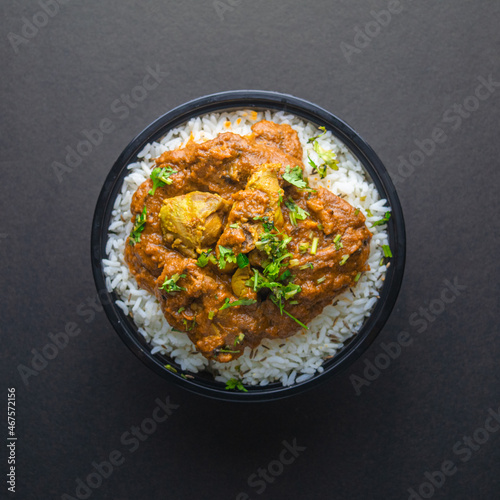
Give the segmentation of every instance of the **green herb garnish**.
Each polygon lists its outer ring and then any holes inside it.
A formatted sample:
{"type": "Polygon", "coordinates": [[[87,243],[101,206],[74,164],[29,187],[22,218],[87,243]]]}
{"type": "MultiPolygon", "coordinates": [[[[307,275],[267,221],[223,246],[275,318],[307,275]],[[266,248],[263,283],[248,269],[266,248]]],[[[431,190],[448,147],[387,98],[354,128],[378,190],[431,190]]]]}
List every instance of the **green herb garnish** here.
{"type": "Polygon", "coordinates": [[[360,272],[359,271],[354,279],[355,282],[358,282],[360,278],[362,273],[360,272]]]}
{"type": "Polygon", "coordinates": [[[389,246],[390,245],[382,245],[382,249],[384,254],[384,257],[389,258],[393,257],[391,250],[389,246]]]}
{"type": "Polygon", "coordinates": [[[256,300],[252,299],[240,299],[232,302],[231,303],[229,298],[225,298],[225,302],[221,308],[219,309],[220,311],[226,309],[230,307],[243,305],[244,306],[253,304],[257,302],[256,300]]]}
{"type": "Polygon", "coordinates": [[[177,369],[176,369],[169,364],[165,365],[165,368],[173,373],[178,373],[177,369]]]}
{"type": "Polygon", "coordinates": [[[132,232],[130,233],[129,242],[132,246],[133,245],[140,242],[141,234],[145,227],[146,223],[147,213],[146,206],[145,206],[140,214],[136,216],[136,220],[132,232]]]}
{"type": "Polygon", "coordinates": [[[234,343],[235,346],[240,343],[243,342],[244,338],[245,338],[245,334],[241,333],[236,336],[234,343]]]}
{"type": "Polygon", "coordinates": [[[153,188],[147,193],[153,196],[157,188],[169,184],[169,186],[173,182],[170,176],[178,172],[170,167],[163,168],[159,167],[153,169],[150,177],[153,182],[153,188]]]}
{"type": "Polygon", "coordinates": [[[234,229],[238,229],[240,227],[238,223],[233,223],[235,224],[230,224],[229,227],[234,229]]]}
{"type": "Polygon", "coordinates": [[[319,138],[325,135],[327,132],[326,128],[323,126],[318,127],[322,132],[322,133],[315,136],[309,139],[308,138],[308,143],[312,143],[319,138]]]}
{"type": "Polygon", "coordinates": [[[289,210],[289,215],[290,221],[295,227],[297,224],[297,220],[305,220],[310,214],[297,205],[290,199],[289,201],[285,201],[285,205],[289,210]]]}
{"type": "Polygon", "coordinates": [[[208,316],[209,320],[213,320],[215,313],[215,311],[209,311],[208,316]]]}
{"type": "Polygon", "coordinates": [[[227,380],[225,389],[228,390],[232,390],[236,389],[241,391],[244,392],[248,392],[248,390],[244,387],[243,383],[239,380],[232,378],[232,379],[227,380]]]}
{"type": "Polygon", "coordinates": [[[247,266],[249,263],[248,255],[241,253],[237,255],[237,264],[239,268],[243,268],[247,266]]]}
{"type": "Polygon", "coordinates": [[[192,320],[192,324],[188,327],[188,322],[185,318],[183,321],[184,326],[185,326],[187,331],[189,331],[193,329],[196,325],[196,317],[192,320]]]}
{"type": "Polygon", "coordinates": [[[340,266],[343,266],[349,258],[351,256],[347,254],[345,255],[343,255],[339,263],[340,266]]]}
{"type": "Polygon", "coordinates": [[[310,252],[311,255],[315,255],[317,252],[318,245],[319,239],[318,237],[314,237],[312,241],[312,244],[310,252]]]}
{"type": "Polygon", "coordinates": [[[314,267],[313,263],[308,263],[299,267],[299,270],[304,270],[308,268],[313,269],[314,267]]]}
{"type": "Polygon", "coordinates": [[[220,269],[224,269],[226,267],[226,263],[230,262],[231,263],[236,263],[237,259],[232,249],[219,245],[219,267],[220,269]]]}
{"type": "Polygon", "coordinates": [[[300,243],[299,246],[299,252],[301,253],[305,253],[309,247],[310,246],[309,243],[300,243]]]}
{"type": "MultiPolygon", "coordinates": [[[[336,155],[333,151],[324,149],[325,148],[321,147],[317,141],[314,141],[313,146],[314,150],[323,161],[325,165],[333,170],[338,170],[338,160],[336,159],[336,155]]],[[[326,169],[325,172],[322,178],[326,177],[326,169]]],[[[320,176],[321,178],[321,173],[320,176]]]]}
{"type": "Polygon", "coordinates": [[[197,260],[197,265],[202,268],[206,266],[210,261],[214,264],[218,263],[217,262],[215,257],[212,253],[211,254],[212,250],[208,250],[208,251],[201,253],[197,260]]]}
{"type": "Polygon", "coordinates": [[[182,278],[186,278],[186,274],[175,274],[170,278],[166,277],[164,283],[160,287],[160,288],[165,290],[169,293],[180,291],[185,291],[186,289],[177,285],[177,281],[182,278]]]}
{"type": "Polygon", "coordinates": [[[338,250],[339,250],[344,247],[343,246],[342,242],[340,241],[341,239],[341,235],[339,234],[338,233],[334,239],[335,249],[338,250]]]}
{"type": "Polygon", "coordinates": [[[308,186],[307,182],[303,178],[303,172],[300,166],[297,166],[290,170],[290,166],[286,166],[285,171],[283,175],[283,179],[301,189],[307,188],[308,186]]]}
{"type": "Polygon", "coordinates": [[[283,312],[296,322],[305,329],[308,330],[308,328],[307,326],[292,315],[290,313],[283,309],[283,312]]]}
{"type": "Polygon", "coordinates": [[[387,211],[389,212],[386,212],[383,218],[379,220],[372,223],[372,226],[376,226],[384,224],[389,220],[391,216],[391,212],[387,211]]]}
{"type": "Polygon", "coordinates": [[[319,284],[325,281],[326,281],[326,277],[320,277],[322,278],[317,279],[317,284],[319,284]]]}

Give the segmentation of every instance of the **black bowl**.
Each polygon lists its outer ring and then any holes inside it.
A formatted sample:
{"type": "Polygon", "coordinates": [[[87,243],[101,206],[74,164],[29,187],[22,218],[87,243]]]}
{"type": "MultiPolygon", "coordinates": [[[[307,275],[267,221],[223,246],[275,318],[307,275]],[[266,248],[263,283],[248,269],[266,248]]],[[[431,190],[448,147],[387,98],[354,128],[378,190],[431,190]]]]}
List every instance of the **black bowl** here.
{"type": "Polygon", "coordinates": [[[144,363],[161,376],[193,392],[221,400],[250,402],[274,400],[300,393],[317,385],[347,367],[365,351],[381,330],[393,309],[402,282],[405,260],[405,228],[401,206],[394,186],[383,164],[368,144],[350,127],[334,115],[312,103],[292,96],[275,92],[242,90],[224,92],[201,97],[180,106],[161,116],[131,141],[116,161],[106,179],[98,199],[92,226],[91,245],[91,255],[94,278],[105,311],[111,323],[123,341],[144,363]],[[248,392],[227,391],[224,384],[214,381],[211,374],[203,372],[187,379],[173,360],[163,355],[151,353],[151,347],[138,331],[131,318],[125,315],[115,303],[116,295],[107,291],[101,260],[106,257],[107,230],[113,205],[127,171],[127,165],[135,161],[138,153],[149,143],[162,137],[172,128],[179,126],[194,117],[210,112],[235,110],[244,108],[282,110],[296,115],[319,126],[324,126],[343,142],[361,162],[376,186],[382,198],[386,198],[392,210],[392,215],[388,224],[389,241],[393,256],[378,300],[373,311],[359,331],[336,356],[324,362],[322,373],[317,373],[309,380],[284,388],[279,382],[263,387],[248,387],[248,392]],[[166,368],[167,364],[177,369],[177,373],[166,368]]]}

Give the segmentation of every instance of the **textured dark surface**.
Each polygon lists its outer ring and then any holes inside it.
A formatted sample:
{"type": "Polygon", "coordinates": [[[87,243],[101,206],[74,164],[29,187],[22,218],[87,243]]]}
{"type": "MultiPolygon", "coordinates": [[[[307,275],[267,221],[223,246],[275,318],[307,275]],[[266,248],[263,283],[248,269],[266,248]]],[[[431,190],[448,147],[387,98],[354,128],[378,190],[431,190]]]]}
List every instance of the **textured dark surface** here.
{"type": "MultiPolygon", "coordinates": [[[[500,489],[499,431],[488,417],[489,408],[498,411],[500,404],[498,324],[499,320],[499,161],[498,120],[500,103],[499,4],[461,0],[384,2],[220,1],[73,1],[59,4],[46,0],[49,19],[38,2],[3,2],[1,25],[1,185],[0,272],[2,278],[1,323],[2,441],[7,438],[6,415],[7,387],[17,388],[16,494],[10,494],[3,480],[0,496],[24,499],[77,498],[76,485],[117,449],[126,460],[86,496],[118,500],[168,497],[181,500],[239,498],[304,499],[405,499],[448,459],[457,467],[434,492],[424,485],[419,492],[425,497],[453,499],[497,499],[500,489]],[[377,341],[349,370],[319,388],[289,400],[250,406],[216,402],[186,393],[153,374],[122,344],[102,312],[90,313],[86,301],[95,298],[89,255],[90,225],[97,196],[111,165],[131,138],[162,113],[187,100],[212,92],[242,88],[278,90],[310,100],[340,116],[358,131],[377,152],[397,183],[407,225],[408,249],[406,275],[395,310],[377,341]],[[57,178],[53,162],[64,162],[66,146],[75,148],[86,130],[95,129],[106,118],[113,128],[77,167],[57,178]],[[382,351],[381,343],[394,342],[402,330],[409,333],[412,343],[357,395],[353,382],[382,351]],[[81,331],[36,375],[20,376],[20,364],[31,368],[33,349],[40,350],[72,321],[81,331]],[[136,449],[127,432],[153,415],[158,397],[180,406],[136,449]],[[142,82],[150,67],[161,70],[160,83],[139,102],[119,109],[116,102],[142,82]],[[417,149],[416,141],[423,141],[429,152],[411,174],[399,165],[417,149]],[[304,447],[295,460],[282,468],[275,460],[291,458],[282,442],[304,447]],[[448,303],[438,301],[447,280],[466,288],[443,296],[448,303]],[[445,131],[433,152],[429,141],[436,126],[445,131]],[[473,97],[481,79],[493,81],[477,101],[473,97]],[[395,13],[378,17],[384,25],[366,24],[389,5],[395,13]],[[357,27],[376,36],[356,40],[363,48],[354,46],[357,27]],[[271,466],[270,483],[251,476],[271,466]],[[478,439],[468,445],[456,444],[468,435],[478,439]],[[27,27],[34,18],[42,27],[27,27]],[[464,104],[474,111],[457,111],[464,104]],[[430,306],[437,314],[422,312],[430,306]]],[[[8,472],[6,447],[0,456],[1,477],[8,472]]]]}

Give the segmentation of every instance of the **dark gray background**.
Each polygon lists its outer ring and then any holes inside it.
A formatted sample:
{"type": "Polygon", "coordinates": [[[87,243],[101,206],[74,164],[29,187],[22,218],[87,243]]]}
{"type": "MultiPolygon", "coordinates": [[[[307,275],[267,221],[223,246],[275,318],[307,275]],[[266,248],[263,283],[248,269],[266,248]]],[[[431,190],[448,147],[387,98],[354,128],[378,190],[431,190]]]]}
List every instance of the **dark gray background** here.
{"type": "MultiPolygon", "coordinates": [[[[480,77],[500,83],[499,40],[500,3],[459,0],[425,1],[401,0],[400,11],[358,50],[346,58],[341,43],[353,45],[357,27],[364,29],[375,13],[388,8],[388,1],[221,1],[183,1],[149,0],[68,1],[35,33],[24,26],[35,18],[45,23],[39,2],[2,1],[1,69],[1,182],[0,273],[2,282],[1,319],[2,443],[6,437],[7,386],[17,390],[17,494],[9,496],[24,499],[59,499],[65,493],[75,497],[76,479],[85,477],[114,450],[122,451],[126,460],[90,497],[116,499],[235,499],[243,490],[253,499],[405,499],[426,480],[424,472],[438,470],[444,460],[452,460],[458,468],[432,498],[496,500],[500,490],[499,432],[492,432],[466,463],[453,450],[456,442],[482,428],[490,410],[500,406],[498,354],[499,288],[499,86],[458,124],[453,105],[474,104],[473,96],[480,77]],[[312,101],[338,115],[357,130],[377,152],[393,177],[398,178],[399,156],[408,157],[439,125],[448,137],[397,187],[406,218],[408,242],[407,268],[400,296],[390,320],[372,347],[344,373],[306,394],[274,403],[249,406],[216,402],[186,393],[149,371],[121,342],[102,312],[83,317],[81,304],[95,296],[89,253],[91,220],[98,194],[109,169],[127,143],[156,117],[187,100],[216,91],[251,88],[286,92],[312,101]],[[406,330],[414,342],[357,396],[349,376],[363,376],[364,365],[382,352],[380,344],[393,341],[406,330]],[[23,384],[18,365],[31,366],[33,349],[40,350],[70,321],[82,329],[46,368],[23,384]],[[133,454],[120,443],[120,436],[152,415],[156,398],[166,399],[180,406],[133,454]],[[78,166],[58,180],[52,164],[64,161],[66,146],[74,147],[105,117],[115,126],[78,166]],[[251,475],[280,457],[284,439],[306,448],[261,495],[246,482],[251,475]],[[112,103],[141,83],[150,66],[165,73],[160,84],[123,119],[111,109],[112,103]],[[410,316],[440,297],[445,279],[467,287],[424,327],[410,323],[410,316]]],[[[5,447],[0,462],[2,478],[7,471],[5,447]]],[[[7,497],[6,484],[2,481],[0,497],[7,497]]]]}

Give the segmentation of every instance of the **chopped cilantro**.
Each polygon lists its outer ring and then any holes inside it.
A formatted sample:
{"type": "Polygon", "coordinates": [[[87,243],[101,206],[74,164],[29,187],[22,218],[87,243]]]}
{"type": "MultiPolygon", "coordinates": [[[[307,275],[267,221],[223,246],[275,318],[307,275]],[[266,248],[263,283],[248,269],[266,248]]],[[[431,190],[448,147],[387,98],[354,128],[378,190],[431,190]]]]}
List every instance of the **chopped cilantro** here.
{"type": "Polygon", "coordinates": [[[360,278],[362,273],[360,272],[359,271],[354,279],[355,282],[358,282],[360,278]]]}
{"type": "Polygon", "coordinates": [[[178,373],[177,369],[176,369],[169,364],[165,365],[165,368],[173,373],[178,373]]]}
{"type": "Polygon", "coordinates": [[[219,347],[218,352],[223,353],[228,353],[235,354],[240,353],[240,350],[232,350],[225,348],[220,348],[219,347]]]}
{"type": "Polygon", "coordinates": [[[214,264],[218,263],[217,262],[215,257],[216,256],[212,254],[212,250],[208,250],[208,251],[201,253],[197,260],[197,265],[202,268],[206,266],[210,261],[214,264]]]}
{"type": "Polygon", "coordinates": [[[235,346],[240,343],[243,342],[244,338],[245,338],[245,334],[241,333],[236,336],[234,343],[235,346]]]}
{"type": "Polygon", "coordinates": [[[226,385],[225,389],[228,390],[232,390],[236,389],[241,391],[244,392],[248,392],[248,390],[246,389],[241,381],[233,378],[230,378],[226,383],[226,385]]]}
{"type": "Polygon", "coordinates": [[[320,277],[322,278],[317,279],[317,284],[319,284],[325,281],[326,281],[326,277],[320,277]]]}
{"type": "Polygon", "coordinates": [[[309,243],[300,243],[299,246],[299,252],[301,253],[305,253],[309,247],[310,246],[309,243]]]}
{"type": "Polygon", "coordinates": [[[384,224],[389,220],[391,216],[391,212],[387,211],[389,212],[386,212],[383,218],[379,220],[372,223],[372,226],[376,226],[384,224]]]}
{"type": "Polygon", "coordinates": [[[296,322],[305,329],[308,330],[308,327],[303,323],[293,316],[290,313],[283,309],[283,312],[296,322]]]}
{"type": "Polygon", "coordinates": [[[320,126],[319,129],[320,131],[321,129],[322,133],[315,136],[309,139],[308,138],[308,143],[312,143],[319,138],[325,135],[327,132],[326,128],[324,126],[320,126]]]}
{"type": "Polygon", "coordinates": [[[170,167],[162,168],[157,166],[151,173],[150,177],[153,181],[153,185],[152,189],[147,193],[153,196],[157,188],[168,184],[172,184],[172,179],[170,179],[170,176],[178,172],[170,167]]]}
{"type": "Polygon", "coordinates": [[[327,165],[323,164],[318,167],[310,157],[308,155],[308,161],[314,171],[318,173],[321,179],[325,178],[327,174],[327,165]]]}
{"type": "Polygon", "coordinates": [[[343,245],[341,241],[341,235],[339,234],[338,233],[334,239],[335,249],[337,250],[341,250],[339,249],[343,248],[343,245]]]}
{"type": "Polygon", "coordinates": [[[292,276],[291,273],[292,272],[288,269],[287,269],[279,276],[278,280],[283,282],[284,281],[292,276]]]}
{"type": "Polygon", "coordinates": [[[310,251],[311,255],[315,255],[317,252],[318,245],[319,239],[318,237],[314,237],[312,241],[311,251],[310,249],[310,251]]]}
{"type": "Polygon", "coordinates": [[[227,298],[226,297],[224,305],[218,310],[223,310],[230,307],[243,305],[244,306],[253,304],[257,302],[256,300],[252,299],[240,299],[232,302],[231,303],[229,298],[227,298]]]}
{"type": "Polygon", "coordinates": [[[384,257],[389,258],[393,257],[391,250],[389,246],[390,245],[382,245],[382,249],[384,254],[384,257]]]}
{"type": "Polygon", "coordinates": [[[236,263],[237,259],[232,249],[219,245],[219,268],[223,270],[226,266],[227,261],[228,262],[232,263],[236,263]]]}
{"type": "Polygon", "coordinates": [[[248,255],[241,253],[237,255],[237,264],[239,268],[243,268],[247,266],[249,263],[248,255]]]}
{"type": "Polygon", "coordinates": [[[359,214],[360,210],[360,208],[356,208],[354,214],[356,216],[359,214]]]}
{"type": "Polygon", "coordinates": [[[350,256],[349,254],[345,254],[347,255],[343,255],[339,263],[340,266],[342,266],[346,263],[350,256]]]}
{"type": "MultiPolygon", "coordinates": [[[[334,170],[338,170],[338,160],[336,159],[336,155],[333,151],[324,149],[325,148],[321,147],[317,141],[314,141],[313,146],[314,151],[315,151],[324,163],[324,165],[334,170]]],[[[320,172],[320,177],[324,178],[326,175],[326,168],[322,177],[320,172]]]]}
{"type": "Polygon", "coordinates": [[[313,269],[314,267],[313,263],[308,263],[299,267],[299,270],[304,270],[308,268],[313,269]]]}
{"type": "Polygon", "coordinates": [[[289,215],[290,221],[295,227],[297,224],[297,220],[305,220],[310,214],[297,205],[290,199],[289,201],[285,201],[285,205],[289,210],[289,215]]]}
{"type": "Polygon", "coordinates": [[[177,281],[182,278],[186,278],[186,274],[175,274],[170,278],[166,277],[165,280],[163,284],[160,288],[165,290],[169,293],[179,291],[185,291],[186,289],[177,285],[177,281]]]}
{"type": "Polygon", "coordinates": [[[234,229],[238,229],[240,227],[238,223],[233,223],[235,224],[230,224],[229,227],[234,229]]]}
{"type": "Polygon", "coordinates": [[[139,243],[141,238],[141,234],[144,229],[146,223],[147,213],[146,206],[145,206],[140,214],[136,216],[136,220],[132,231],[130,235],[129,242],[132,245],[139,243]]]}
{"type": "Polygon", "coordinates": [[[209,311],[208,316],[209,320],[212,320],[214,318],[215,312],[216,311],[209,311]]]}
{"type": "Polygon", "coordinates": [[[283,179],[299,188],[303,189],[308,187],[307,182],[303,178],[303,172],[300,166],[297,166],[290,170],[290,166],[286,166],[285,171],[283,175],[283,179]]]}

